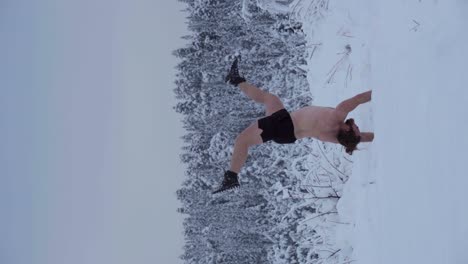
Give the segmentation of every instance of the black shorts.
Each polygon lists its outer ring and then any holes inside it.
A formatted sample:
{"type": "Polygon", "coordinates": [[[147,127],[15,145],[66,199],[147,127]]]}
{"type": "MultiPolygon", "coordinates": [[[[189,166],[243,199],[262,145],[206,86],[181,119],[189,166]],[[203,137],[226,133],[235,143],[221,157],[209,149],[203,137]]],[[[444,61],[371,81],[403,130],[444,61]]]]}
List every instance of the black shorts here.
{"type": "Polygon", "coordinates": [[[288,111],[284,109],[282,109],[269,116],[262,118],[258,120],[258,127],[263,130],[261,135],[263,142],[266,142],[272,140],[277,143],[282,144],[286,144],[295,143],[296,139],[294,132],[294,126],[290,115],[288,111]]]}

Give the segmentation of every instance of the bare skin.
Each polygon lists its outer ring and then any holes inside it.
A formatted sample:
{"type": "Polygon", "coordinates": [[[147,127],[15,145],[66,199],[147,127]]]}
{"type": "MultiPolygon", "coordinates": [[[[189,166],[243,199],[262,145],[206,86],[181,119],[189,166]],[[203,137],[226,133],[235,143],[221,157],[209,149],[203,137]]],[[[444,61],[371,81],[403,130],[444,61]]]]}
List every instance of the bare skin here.
{"type": "MultiPolygon", "coordinates": [[[[347,130],[350,129],[344,122],[348,113],[355,109],[358,105],[371,101],[372,90],[357,95],[338,104],[336,108],[315,106],[308,106],[297,110],[290,113],[293,122],[295,137],[298,139],[309,137],[318,139],[325,142],[338,143],[336,136],[340,128],[347,130]]],[[[262,129],[258,128],[258,122],[256,121],[239,134],[235,141],[234,149],[231,161],[230,170],[236,173],[239,173],[247,158],[248,154],[248,147],[263,143],[261,136],[262,129]]],[[[242,92],[254,101],[264,104],[266,112],[266,117],[275,112],[284,108],[283,104],[277,96],[262,90],[255,86],[244,81],[238,85],[242,92]]],[[[373,140],[374,136],[373,132],[360,132],[359,127],[354,124],[352,128],[356,134],[361,136],[361,142],[369,142],[373,140]]]]}
{"type": "MultiPolygon", "coordinates": [[[[338,133],[339,129],[343,129],[348,130],[349,128],[344,122],[349,112],[353,110],[359,105],[370,101],[372,91],[367,91],[342,102],[335,108],[330,107],[310,106],[305,107],[291,113],[291,115],[295,129],[295,134],[297,139],[308,137],[316,138],[322,141],[327,142],[338,143],[336,136],[338,133]]],[[[361,142],[369,142],[373,140],[373,132],[360,132],[359,127],[355,124],[353,127],[354,132],[362,138],[361,142]]]]}

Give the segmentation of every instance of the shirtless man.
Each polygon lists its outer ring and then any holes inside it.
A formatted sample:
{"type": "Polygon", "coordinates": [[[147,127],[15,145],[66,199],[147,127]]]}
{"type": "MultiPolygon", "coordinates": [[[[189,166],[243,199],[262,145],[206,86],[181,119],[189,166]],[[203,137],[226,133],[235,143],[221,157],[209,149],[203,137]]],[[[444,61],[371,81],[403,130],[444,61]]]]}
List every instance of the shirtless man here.
{"type": "Polygon", "coordinates": [[[238,87],[250,98],[259,103],[265,104],[266,112],[266,117],[260,119],[253,123],[239,134],[235,141],[234,149],[231,160],[230,169],[224,174],[224,178],[220,187],[213,192],[213,194],[239,187],[238,174],[246,161],[249,147],[272,140],[277,143],[282,144],[288,144],[293,143],[298,139],[309,137],[315,138],[322,141],[340,144],[346,148],[346,152],[351,155],[359,142],[372,142],[375,135],[371,132],[360,132],[359,127],[355,124],[353,119],[345,120],[349,112],[353,110],[359,105],[370,101],[371,97],[372,91],[368,91],[355,96],[338,104],[336,108],[315,106],[308,106],[290,113],[284,109],[284,106],[278,97],[270,93],[263,91],[251,84],[247,83],[245,79],[239,75],[237,64],[239,59],[235,58],[230,71],[226,78],[226,82],[238,87]]]}

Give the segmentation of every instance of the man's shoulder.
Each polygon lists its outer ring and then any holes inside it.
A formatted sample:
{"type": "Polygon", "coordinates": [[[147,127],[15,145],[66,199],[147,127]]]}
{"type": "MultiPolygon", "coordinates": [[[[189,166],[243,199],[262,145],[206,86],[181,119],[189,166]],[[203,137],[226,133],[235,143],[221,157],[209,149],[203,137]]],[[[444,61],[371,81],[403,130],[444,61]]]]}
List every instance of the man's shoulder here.
{"type": "Polygon", "coordinates": [[[331,107],[317,106],[313,105],[309,105],[300,108],[293,112],[302,111],[312,111],[329,110],[335,110],[335,108],[331,107]]]}
{"type": "Polygon", "coordinates": [[[333,116],[336,120],[338,122],[344,122],[344,121],[346,118],[348,114],[347,112],[340,111],[339,109],[335,108],[333,108],[333,116]]]}

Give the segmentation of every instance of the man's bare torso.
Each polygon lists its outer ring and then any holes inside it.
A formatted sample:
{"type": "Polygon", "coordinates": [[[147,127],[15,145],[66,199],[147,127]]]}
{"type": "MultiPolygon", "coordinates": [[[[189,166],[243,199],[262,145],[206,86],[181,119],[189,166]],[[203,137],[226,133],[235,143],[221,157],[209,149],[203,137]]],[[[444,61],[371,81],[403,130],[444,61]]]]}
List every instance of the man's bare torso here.
{"type": "Polygon", "coordinates": [[[308,137],[316,138],[323,141],[332,142],[336,142],[336,135],[339,129],[340,123],[342,123],[345,117],[339,114],[335,108],[315,106],[308,106],[290,113],[292,118],[295,130],[295,135],[297,139],[308,137]]]}

